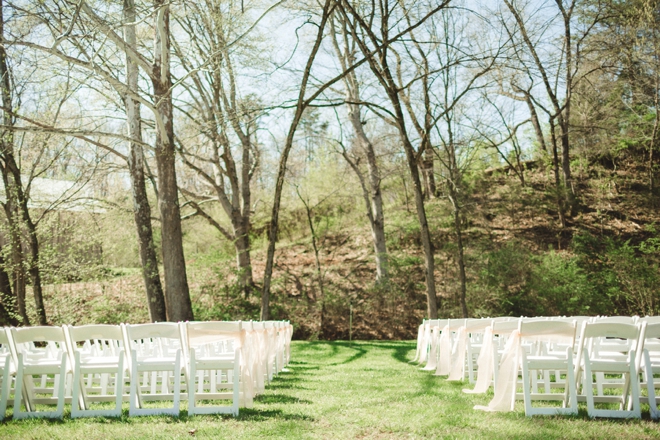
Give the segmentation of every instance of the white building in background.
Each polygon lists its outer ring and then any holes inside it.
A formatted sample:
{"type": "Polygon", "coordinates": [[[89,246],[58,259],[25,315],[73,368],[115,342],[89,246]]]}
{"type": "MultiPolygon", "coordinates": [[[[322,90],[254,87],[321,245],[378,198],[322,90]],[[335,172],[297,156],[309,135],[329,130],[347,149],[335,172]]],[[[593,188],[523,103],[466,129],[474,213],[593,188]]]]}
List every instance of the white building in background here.
{"type": "MultiPolygon", "coordinates": [[[[28,204],[28,208],[35,209],[54,210],[58,211],[103,213],[106,211],[101,202],[98,192],[90,182],[86,180],[82,181],[73,181],[65,180],[37,177],[32,180],[30,186],[28,204]]],[[[0,202],[5,204],[6,200],[4,182],[0,178],[0,202]]],[[[23,184],[25,185],[28,179],[24,177],[23,184]]]]}

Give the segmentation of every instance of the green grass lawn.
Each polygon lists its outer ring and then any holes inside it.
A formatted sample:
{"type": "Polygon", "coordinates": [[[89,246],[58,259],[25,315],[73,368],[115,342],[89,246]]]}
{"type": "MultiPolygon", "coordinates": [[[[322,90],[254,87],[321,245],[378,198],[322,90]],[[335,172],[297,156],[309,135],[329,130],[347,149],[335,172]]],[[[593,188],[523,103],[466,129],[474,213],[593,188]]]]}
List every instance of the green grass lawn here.
{"type": "Polygon", "coordinates": [[[70,419],[66,413],[63,421],[39,420],[6,421],[0,424],[0,439],[18,438],[62,439],[187,438],[320,438],[324,439],[347,438],[589,438],[607,439],[660,438],[660,424],[648,420],[648,408],[644,415],[647,419],[626,421],[589,419],[583,406],[578,417],[544,417],[526,418],[520,402],[515,413],[487,413],[471,409],[476,404],[487,404],[492,395],[468,395],[461,392],[466,384],[448,382],[408,363],[414,354],[415,344],[409,342],[293,342],[290,372],[283,372],[268,386],[265,394],[257,398],[253,409],[241,409],[239,418],[223,416],[187,416],[184,410],[179,418],[161,416],[127,418],[127,403],[122,418],[70,419]]]}

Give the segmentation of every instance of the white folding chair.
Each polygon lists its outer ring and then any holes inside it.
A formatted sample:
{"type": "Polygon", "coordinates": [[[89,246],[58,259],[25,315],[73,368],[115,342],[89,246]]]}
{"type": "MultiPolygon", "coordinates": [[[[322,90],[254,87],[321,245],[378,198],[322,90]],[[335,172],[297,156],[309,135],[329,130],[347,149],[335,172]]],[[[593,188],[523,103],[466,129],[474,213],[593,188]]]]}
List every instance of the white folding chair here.
{"type": "Polygon", "coordinates": [[[35,417],[62,418],[65,399],[65,386],[67,374],[71,372],[67,365],[67,358],[66,335],[61,327],[40,326],[24,328],[10,328],[9,339],[12,356],[17,360],[13,418],[18,419],[35,417]],[[57,405],[54,411],[38,411],[35,406],[39,404],[50,405],[57,405]],[[25,411],[22,410],[22,404],[25,404],[25,411]],[[35,377],[39,378],[35,385],[35,377]]]}
{"type": "Polygon", "coordinates": [[[121,417],[124,388],[124,360],[123,335],[121,327],[117,325],[86,325],[77,327],[64,327],[70,341],[70,360],[73,365],[73,385],[71,417],[121,417]],[[92,402],[115,402],[115,409],[91,409],[92,402]],[[114,393],[109,392],[114,389],[114,393]]]}
{"type": "Polygon", "coordinates": [[[4,420],[13,378],[15,375],[15,369],[12,360],[9,345],[9,337],[6,333],[10,330],[7,328],[0,328],[0,408],[0,421],[4,420]]]}
{"type": "Polygon", "coordinates": [[[175,323],[150,323],[152,324],[125,325],[125,348],[130,351],[128,357],[131,374],[130,380],[129,416],[154,415],[169,415],[178,416],[180,409],[181,369],[182,346],[179,326],[175,323]],[[144,403],[148,401],[173,401],[172,406],[159,408],[145,408],[144,403]]]}
{"type": "Polygon", "coordinates": [[[576,362],[576,377],[579,381],[582,374],[582,394],[586,399],[589,417],[633,418],[641,418],[639,395],[639,384],[635,350],[642,330],[647,324],[640,325],[629,323],[596,321],[594,322],[585,322],[581,332],[578,353],[578,358],[581,362],[576,362]],[[620,376],[619,380],[614,381],[610,380],[600,384],[594,397],[594,376],[598,373],[610,376],[620,376]],[[611,403],[618,404],[619,409],[600,409],[595,407],[595,403],[611,403]],[[632,402],[632,410],[627,410],[628,389],[630,391],[632,402]],[[618,389],[622,391],[618,396],[611,393],[618,389]]]}
{"type": "Polygon", "coordinates": [[[240,321],[236,323],[230,322],[190,322],[186,323],[187,344],[189,351],[186,356],[188,403],[188,414],[231,414],[238,417],[241,370],[241,348],[245,335],[240,321]],[[198,406],[200,400],[208,401],[219,400],[231,400],[231,405],[198,406]]]}
{"type": "Polygon", "coordinates": [[[654,320],[647,324],[644,334],[643,357],[643,378],[644,382],[642,386],[646,388],[647,392],[647,397],[640,396],[641,403],[648,403],[650,411],[650,415],[653,420],[660,419],[660,411],[658,408],[658,394],[656,391],[660,386],[660,379],[653,376],[660,374],[660,320],[654,320]]]}
{"type": "Polygon", "coordinates": [[[526,415],[574,415],[578,413],[576,384],[574,373],[573,350],[576,332],[576,323],[556,320],[534,321],[521,320],[519,329],[521,343],[523,392],[526,415]],[[562,406],[539,407],[531,405],[533,401],[562,401],[562,406]],[[532,343],[529,354],[522,346],[525,342],[532,343]],[[565,350],[553,350],[553,345],[558,343],[564,346],[565,350]],[[552,392],[558,388],[564,389],[562,393],[552,392]],[[549,380],[552,372],[555,376],[555,381],[549,380]],[[565,376],[565,380],[561,381],[562,372],[565,376]],[[538,391],[540,382],[543,392],[538,391]]]}

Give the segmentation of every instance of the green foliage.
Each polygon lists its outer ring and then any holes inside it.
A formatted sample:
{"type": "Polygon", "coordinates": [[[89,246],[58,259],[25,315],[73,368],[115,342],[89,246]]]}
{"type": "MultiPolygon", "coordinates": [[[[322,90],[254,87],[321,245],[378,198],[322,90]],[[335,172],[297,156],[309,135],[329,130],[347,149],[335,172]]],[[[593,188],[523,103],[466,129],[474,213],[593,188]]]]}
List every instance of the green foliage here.
{"type": "Polygon", "coordinates": [[[246,320],[258,320],[260,311],[259,304],[251,301],[245,297],[241,286],[236,283],[226,284],[222,284],[218,282],[212,282],[201,287],[201,291],[193,300],[193,312],[196,319],[202,321],[216,320],[221,321],[246,320]]]}
{"type": "Polygon", "coordinates": [[[538,307],[541,311],[540,315],[552,316],[557,315],[574,315],[591,314],[594,300],[594,292],[587,273],[579,266],[577,258],[561,252],[551,251],[540,256],[533,258],[533,266],[532,275],[528,284],[529,291],[534,292],[539,301],[538,307]]]}
{"type": "MultiPolygon", "coordinates": [[[[660,295],[657,290],[660,285],[660,274],[658,270],[658,247],[659,237],[656,235],[643,240],[637,245],[632,244],[630,240],[622,241],[610,238],[599,239],[589,234],[579,234],[574,239],[576,252],[580,259],[580,263],[589,273],[590,281],[600,293],[601,307],[607,309],[609,314],[615,313],[622,314],[657,315],[660,311],[660,295]]],[[[655,232],[655,228],[651,227],[650,231],[655,232]]]]}
{"type": "Polygon", "coordinates": [[[103,237],[93,216],[87,216],[76,213],[55,213],[46,217],[46,220],[39,226],[40,256],[40,264],[42,279],[45,284],[83,281],[103,278],[104,274],[103,253],[102,241],[103,237]]]}
{"type": "Polygon", "coordinates": [[[476,288],[481,294],[473,295],[474,307],[483,314],[524,316],[549,315],[591,315],[598,314],[615,315],[657,315],[660,311],[660,273],[658,269],[658,237],[651,237],[634,246],[630,241],[618,241],[611,238],[595,237],[589,233],[575,234],[571,253],[552,250],[535,255],[518,242],[512,241],[499,248],[485,254],[485,263],[478,278],[476,288]],[[486,300],[480,305],[475,302],[486,300]]]}
{"type": "Polygon", "coordinates": [[[592,314],[594,292],[587,274],[578,264],[578,259],[564,252],[550,251],[539,255],[535,255],[518,242],[510,241],[501,248],[486,254],[487,263],[482,271],[478,282],[485,286],[484,290],[490,293],[487,303],[487,309],[490,314],[507,316],[570,315],[592,314]]]}

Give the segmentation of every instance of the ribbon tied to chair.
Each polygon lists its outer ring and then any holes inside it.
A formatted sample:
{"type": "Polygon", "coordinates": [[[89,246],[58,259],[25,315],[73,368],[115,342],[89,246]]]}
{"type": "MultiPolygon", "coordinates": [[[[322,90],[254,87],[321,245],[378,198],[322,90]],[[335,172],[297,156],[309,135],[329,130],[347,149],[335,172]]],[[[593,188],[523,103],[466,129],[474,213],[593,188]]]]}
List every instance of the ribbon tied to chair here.
{"type": "Polygon", "coordinates": [[[493,398],[487,406],[478,405],[474,406],[474,409],[492,412],[501,411],[512,411],[515,399],[515,395],[519,368],[521,334],[518,330],[514,330],[511,334],[508,340],[500,363],[499,372],[495,386],[495,394],[493,398]]]}

